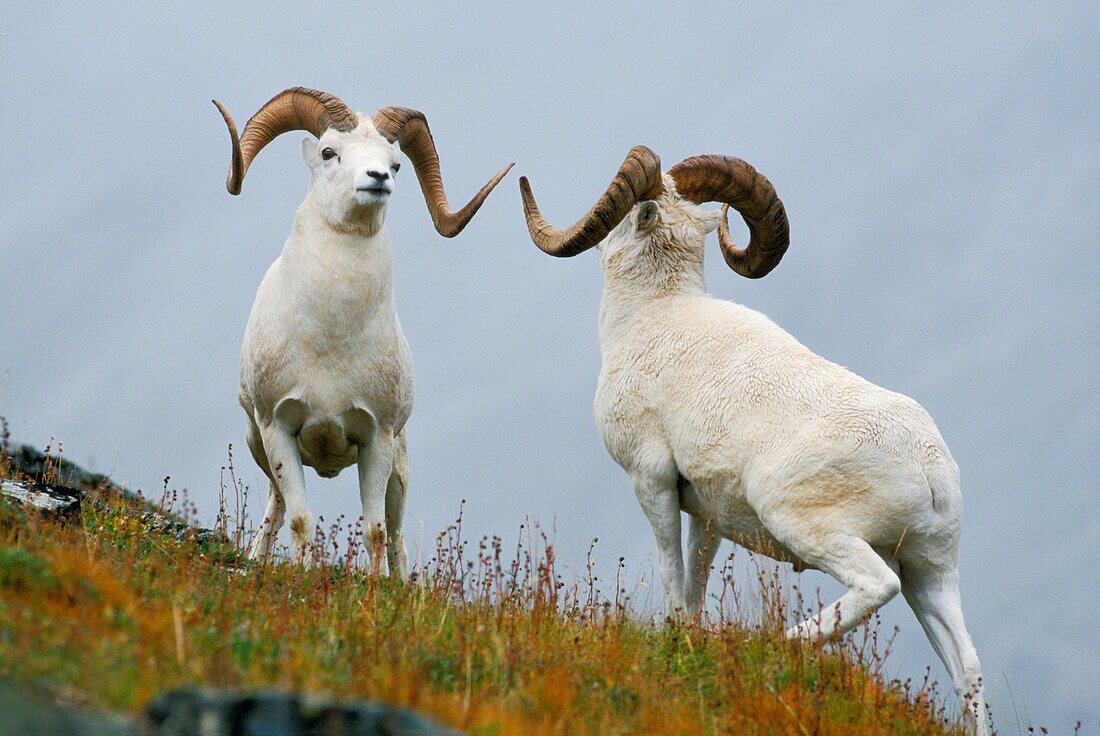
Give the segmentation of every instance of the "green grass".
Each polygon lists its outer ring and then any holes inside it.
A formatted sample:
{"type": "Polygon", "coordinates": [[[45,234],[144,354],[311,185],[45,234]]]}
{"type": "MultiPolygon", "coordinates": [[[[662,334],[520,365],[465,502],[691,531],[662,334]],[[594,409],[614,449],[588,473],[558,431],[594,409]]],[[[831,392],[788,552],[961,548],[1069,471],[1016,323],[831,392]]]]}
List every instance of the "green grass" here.
{"type": "MultiPolygon", "coordinates": [[[[749,629],[727,619],[680,625],[646,623],[598,592],[593,578],[563,580],[556,572],[553,548],[537,530],[523,529],[515,548],[489,538],[472,548],[461,537],[461,522],[439,534],[434,555],[410,584],[370,577],[354,529],[332,528],[317,551],[323,563],[306,571],[284,561],[252,566],[240,558],[238,541],[205,542],[158,531],[141,518],[141,508],[118,498],[84,506],[80,516],[65,523],[40,518],[0,501],[0,677],[37,684],[111,711],[136,712],[153,696],[171,687],[200,684],[225,688],[275,688],[352,699],[377,699],[418,709],[470,734],[955,734],[930,688],[883,681],[881,642],[874,627],[862,627],[838,645],[823,648],[789,642],[781,636],[787,610],[778,578],[760,574],[761,621],[749,629]]],[[[718,596],[732,602],[738,595],[724,573],[718,596]]]]}

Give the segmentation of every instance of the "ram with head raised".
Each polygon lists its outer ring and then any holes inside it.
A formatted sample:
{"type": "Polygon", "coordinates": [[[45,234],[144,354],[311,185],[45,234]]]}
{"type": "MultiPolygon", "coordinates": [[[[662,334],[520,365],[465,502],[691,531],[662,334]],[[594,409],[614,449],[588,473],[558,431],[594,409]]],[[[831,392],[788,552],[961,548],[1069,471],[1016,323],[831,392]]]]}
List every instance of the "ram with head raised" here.
{"type": "Polygon", "coordinates": [[[553,227],[541,216],[525,177],[519,180],[527,223],[534,243],[553,256],[573,256],[596,245],[601,249],[605,284],[598,318],[602,363],[595,401],[596,422],[608,451],[632,478],[634,490],[656,537],[659,569],[669,616],[693,615],[701,609],[706,578],[722,537],[796,566],[826,571],[849,589],[838,601],[786,632],[792,637],[824,641],[842,635],[901,591],[948,670],[968,722],[981,733],[987,732],[979,661],[962,618],[957,565],[962,504],[958,469],[931,418],[913,399],[878,387],[813,353],[760,312],[706,295],[703,270],[705,237],[716,228],[727,265],[750,279],[765,275],[780,261],[789,244],[786,213],[770,182],[739,158],[712,155],[691,157],[662,175],[659,158],[645,146],[633,148],[611,184],[588,214],[564,231],[553,227]],[[730,205],[742,214],[752,234],[745,249],[732,244],[725,217],[730,205]],[[681,511],[689,515],[687,576],[681,546],[681,511]],[[723,202],[721,211],[699,208],[704,202],[723,202]]]}
{"type": "Polygon", "coordinates": [[[410,350],[396,313],[393,289],[393,245],[384,221],[403,153],[411,160],[437,231],[445,237],[457,236],[511,166],[498,173],[459,212],[452,212],[445,196],[435,146],[423,113],[406,108],[384,107],[371,116],[357,114],[332,94],[299,87],[277,94],[249,120],[240,136],[230,115],[216,100],[232,138],[232,160],[226,188],[238,195],[247,169],[260,150],[282,133],[301,129],[314,135],[301,145],[312,178],[282,251],[261,281],[247,324],[242,350],[240,402],[248,418],[247,443],[255,460],[271,481],[266,508],[249,553],[253,559],[267,555],[285,517],[289,517],[295,559],[310,562],[316,523],[306,503],[304,465],[327,479],[356,463],[363,511],[363,535],[375,571],[405,577],[407,565],[401,531],[408,477],[405,424],[412,410],[414,382],[410,350]]]}

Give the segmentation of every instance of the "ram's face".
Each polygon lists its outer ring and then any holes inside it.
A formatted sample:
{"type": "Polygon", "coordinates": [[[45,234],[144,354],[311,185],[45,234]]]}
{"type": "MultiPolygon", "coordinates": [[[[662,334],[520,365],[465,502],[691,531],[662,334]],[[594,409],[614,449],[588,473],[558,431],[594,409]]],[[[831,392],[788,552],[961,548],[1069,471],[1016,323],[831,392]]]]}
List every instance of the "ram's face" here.
{"type": "Polygon", "coordinates": [[[353,130],[345,133],[329,128],[318,140],[306,139],[303,143],[303,155],[312,172],[312,189],[323,211],[334,226],[359,226],[365,224],[374,229],[381,226],[388,201],[395,188],[395,179],[400,166],[398,144],[390,142],[375,130],[369,120],[364,120],[353,130]]]}

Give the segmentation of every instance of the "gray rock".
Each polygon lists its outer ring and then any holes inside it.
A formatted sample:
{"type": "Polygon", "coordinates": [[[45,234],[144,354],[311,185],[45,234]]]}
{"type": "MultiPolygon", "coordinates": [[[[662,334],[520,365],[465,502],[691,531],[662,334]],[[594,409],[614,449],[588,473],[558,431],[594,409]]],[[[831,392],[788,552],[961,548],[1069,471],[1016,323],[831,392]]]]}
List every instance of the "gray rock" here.
{"type": "Polygon", "coordinates": [[[45,695],[32,691],[29,687],[16,685],[0,679],[0,736],[138,736],[138,732],[125,722],[113,717],[81,712],[74,709],[57,706],[45,695]]]}
{"type": "Polygon", "coordinates": [[[59,483],[68,486],[84,486],[93,488],[105,485],[121,491],[110,483],[107,476],[87,471],[75,464],[59,456],[50,456],[28,445],[20,445],[14,450],[7,448],[8,457],[13,467],[28,477],[41,481],[55,480],[59,483]]]}
{"type": "Polygon", "coordinates": [[[169,692],[152,701],[147,708],[150,735],[159,736],[458,736],[462,735],[412,712],[376,703],[340,704],[325,700],[305,699],[289,694],[272,693],[243,695],[196,689],[177,689],[169,692]]]}
{"type": "Polygon", "coordinates": [[[0,680],[0,736],[463,736],[457,732],[410,711],[375,703],[338,704],[328,700],[304,698],[283,693],[233,694],[193,688],[173,690],[151,701],[141,724],[117,716],[84,712],[75,708],[56,705],[49,696],[30,687],[0,680]]]}

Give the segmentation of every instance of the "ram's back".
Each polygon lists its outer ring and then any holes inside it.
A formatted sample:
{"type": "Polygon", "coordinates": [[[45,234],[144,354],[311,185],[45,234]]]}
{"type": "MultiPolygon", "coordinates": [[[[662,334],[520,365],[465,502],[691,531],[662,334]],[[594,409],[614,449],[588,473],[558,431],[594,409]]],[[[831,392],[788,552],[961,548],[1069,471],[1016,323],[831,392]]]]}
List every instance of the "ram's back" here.
{"type": "Polygon", "coordinates": [[[855,521],[894,515],[900,524],[922,522],[933,509],[941,516],[955,519],[961,511],[957,469],[940,434],[926,411],[910,398],[882,388],[813,353],[763,315],[746,307],[705,296],[679,296],[655,300],[639,313],[632,328],[605,355],[596,402],[597,421],[609,451],[628,470],[661,444],[671,450],[679,473],[714,503],[747,504],[761,511],[773,503],[786,503],[796,496],[799,504],[844,511],[855,521]]]}

